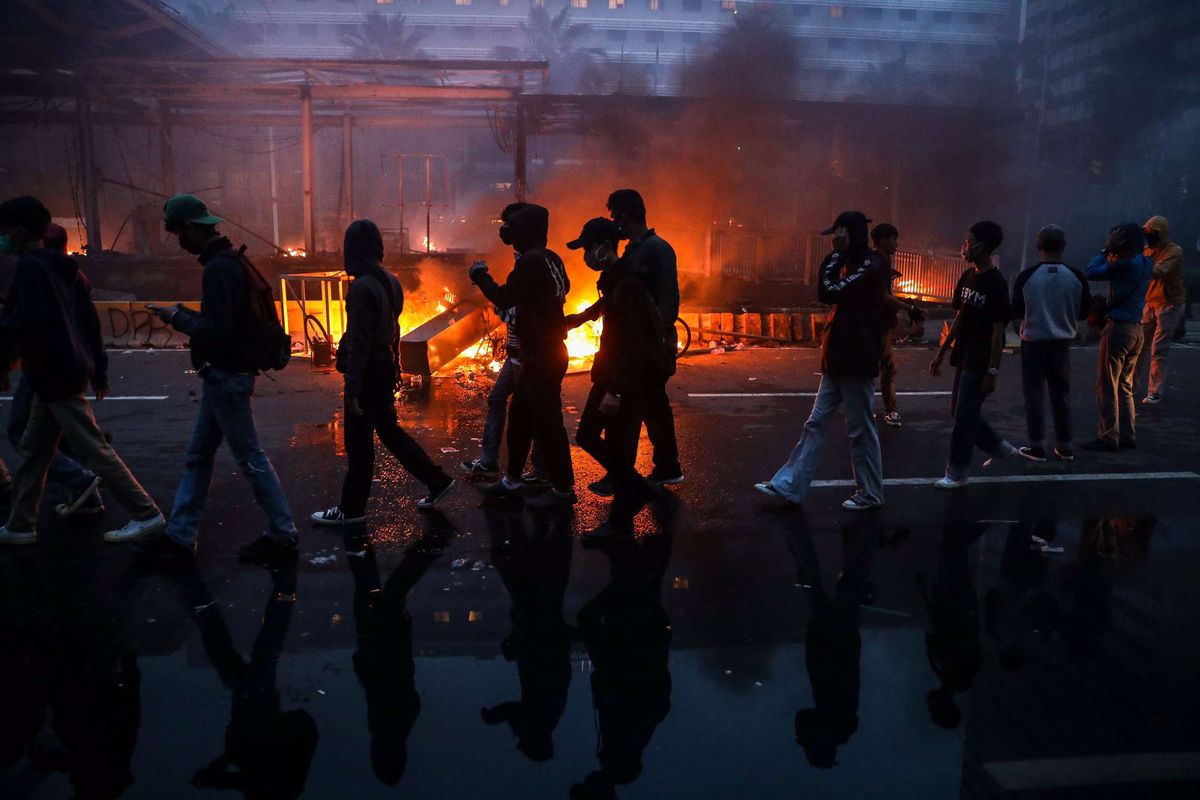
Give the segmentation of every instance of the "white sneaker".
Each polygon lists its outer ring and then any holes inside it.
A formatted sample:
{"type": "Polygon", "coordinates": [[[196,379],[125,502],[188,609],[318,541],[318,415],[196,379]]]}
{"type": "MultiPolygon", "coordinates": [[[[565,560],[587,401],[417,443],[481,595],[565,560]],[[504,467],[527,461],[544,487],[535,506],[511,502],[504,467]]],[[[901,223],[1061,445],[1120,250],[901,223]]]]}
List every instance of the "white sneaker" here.
{"type": "Polygon", "coordinates": [[[1000,452],[983,461],[982,467],[986,469],[995,466],[1019,453],[1017,448],[1008,442],[1003,442],[1000,448],[1000,452]]]}
{"type": "Polygon", "coordinates": [[[310,519],[315,525],[325,527],[338,527],[354,525],[358,525],[365,522],[365,516],[353,517],[347,517],[338,505],[323,511],[314,513],[310,515],[310,519]]]}
{"type": "Polygon", "coordinates": [[[166,528],[166,520],[161,512],[150,519],[144,520],[131,520],[127,523],[122,528],[105,533],[103,537],[105,541],[116,543],[128,542],[151,537],[166,528]]]}
{"type": "Polygon", "coordinates": [[[934,487],[943,490],[952,490],[961,488],[968,485],[967,479],[955,479],[948,476],[944,476],[934,484],[934,487]]]}
{"type": "Polygon", "coordinates": [[[13,531],[4,526],[0,528],[0,544],[25,545],[30,545],[36,543],[37,535],[35,530],[25,531],[13,531]]]}

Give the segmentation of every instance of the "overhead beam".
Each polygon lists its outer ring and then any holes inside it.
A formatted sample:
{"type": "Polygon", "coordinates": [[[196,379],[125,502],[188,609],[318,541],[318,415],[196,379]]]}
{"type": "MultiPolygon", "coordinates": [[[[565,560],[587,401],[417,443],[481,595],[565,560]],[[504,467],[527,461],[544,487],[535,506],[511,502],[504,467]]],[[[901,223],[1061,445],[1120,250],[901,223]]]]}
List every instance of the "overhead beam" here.
{"type": "Polygon", "coordinates": [[[364,100],[397,100],[504,101],[513,99],[519,94],[515,89],[489,87],[461,86],[320,85],[292,84],[93,84],[88,89],[89,96],[95,99],[122,98],[185,100],[215,99],[224,101],[247,100],[261,101],[266,100],[294,103],[303,86],[309,89],[313,100],[343,101],[364,100]]]}
{"type": "MultiPolygon", "coordinates": [[[[345,70],[422,70],[432,72],[495,72],[512,73],[549,71],[548,62],[532,60],[432,59],[382,59],[378,60],[344,59],[252,58],[216,58],[209,60],[144,59],[132,57],[95,58],[88,62],[97,66],[132,66],[150,68],[211,69],[262,69],[303,71],[312,69],[336,71],[345,70]]],[[[24,0],[31,4],[35,0],[24,0]]]]}
{"type": "Polygon", "coordinates": [[[135,36],[163,28],[162,23],[153,19],[147,19],[140,22],[106,30],[101,30],[92,34],[95,38],[106,41],[112,41],[135,36]]]}
{"type": "MultiPolygon", "coordinates": [[[[299,114],[238,113],[234,110],[189,111],[173,108],[170,115],[170,125],[175,129],[191,126],[218,126],[299,128],[302,121],[299,114]]],[[[477,116],[387,115],[372,115],[355,110],[352,120],[353,128],[431,129],[488,127],[489,123],[485,115],[481,113],[477,116]]],[[[0,112],[0,125],[32,125],[39,128],[48,125],[76,125],[77,118],[74,112],[52,111],[34,113],[26,111],[0,112]]],[[[149,110],[142,113],[93,111],[91,116],[94,125],[156,127],[160,124],[160,117],[149,110]]],[[[344,113],[323,113],[313,110],[313,129],[342,127],[344,113]]]]}

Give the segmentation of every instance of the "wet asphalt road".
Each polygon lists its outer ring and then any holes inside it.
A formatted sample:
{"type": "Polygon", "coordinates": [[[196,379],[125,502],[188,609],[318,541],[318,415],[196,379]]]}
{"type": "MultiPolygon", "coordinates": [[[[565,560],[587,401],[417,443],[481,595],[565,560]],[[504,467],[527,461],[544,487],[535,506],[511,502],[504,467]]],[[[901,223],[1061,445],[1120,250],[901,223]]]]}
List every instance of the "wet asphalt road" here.
{"type": "MultiPolygon", "coordinates": [[[[639,516],[640,543],[603,552],[583,549],[574,537],[603,518],[604,503],[586,492],[574,518],[539,515],[516,506],[484,507],[469,485],[456,490],[442,514],[418,514],[419,487],[381,456],[367,538],[302,528],[299,562],[269,570],[236,564],[236,548],[261,532],[264,523],[227,451],[219,459],[195,573],[167,574],[140,565],[129,547],[102,544],[99,533],[125,520],[115,508],[102,520],[65,526],[45,517],[36,547],[0,551],[0,798],[69,798],[72,779],[86,796],[191,797],[231,789],[258,797],[373,797],[563,798],[576,796],[674,797],[1195,797],[1199,747],[1195,576],[1200,565],[1194,498],[1200,490],[1200,436],[1195,425],[1200,349],[1175,349],[1166,403],[1141,415],[1137,451],[1079,459],[1070,467],[1001,464],[993,481],[946,497],[926,485],[889,486],[886,510],[858,517],[839,510],[847,487],[817,488],[807,509],[782,507],[750,488],[777,468],[798,436],[812,398],[762,395],[816,390],[815,350],[752,350],[684,359],[672,388],[686,479],[639,516]]],[[[260,387],[256,403],[260,432],[299,520],[336,502],[342,473],[338,379],[299,363],[260,387]]],[[[196,407],[185,353],[114,354],[114,395],[167,396],[165,400],[105,400],[96,412],[123,457],[162,505],[169,507],[196,407]]],[[[947,396],[951,379],[925,376],[928,350],[901,350],[903,428],[882,430],[885,478],[937,478],[948,447],[947,396]]],[[[405,404],[406,425],[437,459],[452,465],[475,456],[482,423],[482,389],[445,380],[428,401],[405,404]]],[[[1015,357],[1009,357],[987,412],[998,429],[1020,445],[1023,420],[1015,357]]],[[[1078,440],[1093,435],[1094,348],[1073,351],[1078,440]]],[[[848,449],[838,417],[817,479],[848,480],[848,449]]],[[[566,382],[569,429],[587,391],[585,375],[566,382]]],[[[583,453],[574,452],[580,488],[600,473],[583,453]]]]}

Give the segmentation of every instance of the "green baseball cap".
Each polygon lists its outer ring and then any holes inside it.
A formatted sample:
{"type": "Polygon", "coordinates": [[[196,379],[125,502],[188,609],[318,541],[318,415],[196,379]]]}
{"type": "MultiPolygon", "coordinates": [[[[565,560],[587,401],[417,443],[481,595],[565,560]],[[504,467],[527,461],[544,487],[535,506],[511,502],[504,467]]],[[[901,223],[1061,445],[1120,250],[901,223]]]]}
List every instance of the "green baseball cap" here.
{"type": "Polygon", "coordinates": [[[164,205],[164,225],[166,229],[170,230],[184,223],[191,223],[207,225],[215,225],[224,219],[211,214],[202,200],[195,195],[184,194],[172,197],[164,205]]]}

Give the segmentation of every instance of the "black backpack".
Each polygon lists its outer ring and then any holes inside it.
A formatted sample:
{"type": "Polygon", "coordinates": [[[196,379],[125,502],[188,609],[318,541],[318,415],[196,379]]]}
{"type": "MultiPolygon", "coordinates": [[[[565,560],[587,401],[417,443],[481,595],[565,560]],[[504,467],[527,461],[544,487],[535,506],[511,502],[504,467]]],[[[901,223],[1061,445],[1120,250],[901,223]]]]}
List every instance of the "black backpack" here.
{"type": "Polygon", "coordinates": [[[283,370],[290,361],[292,349],[291,336],[283,330],[276,308],[274,295],[270,285],[245,255],[246,246],[242,245],[236,252],[246,271],[249,300],[249,307],[252,323],[247,347],[253,365],[258,371],[283,370]]]}

